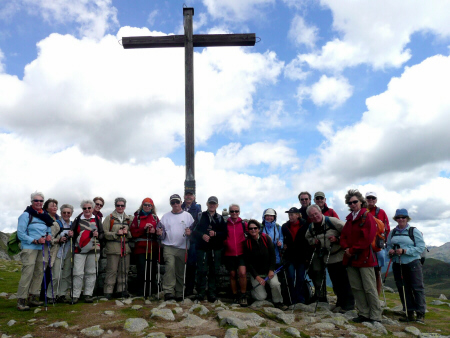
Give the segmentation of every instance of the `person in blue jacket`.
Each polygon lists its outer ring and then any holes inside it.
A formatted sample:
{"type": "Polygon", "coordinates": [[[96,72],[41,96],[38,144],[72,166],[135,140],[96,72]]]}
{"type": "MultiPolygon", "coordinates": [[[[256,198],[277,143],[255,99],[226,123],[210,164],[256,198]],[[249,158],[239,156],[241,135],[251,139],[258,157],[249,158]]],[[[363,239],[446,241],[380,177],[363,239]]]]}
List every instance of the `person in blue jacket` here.
{"type": "Polygon", "coordinates": [[[264,209],[262,222],[261,233],[267,234],[271,239],[275,247],[276,261],[276,265],[277,269],[281,264],[282,260],[282,253],[284,237],[282,232],[281,227],[278,223],[276,223],[277,218],[277,214],[275,210],[271,208],[269,208],[265,210],[264,209]]]}
{"type": "Polygon", "coordinates": [[[397,209],[393,218],[398,224],[396,228],[390,232],[387,242],[387,251],[393,262],[393,271],[395,280],[403,307],[406,311],[406,316],[399,319],[401,321],[415,321],[423,323],[425,318],[426,306],[421,259],[421,255],[425,248],[425,244],[422,233],[416,228],[409,225],[410,218],[406,209],[397,209]],[[416,318],[413,317],[416,312],[416,318]]]}
{"type": "Polygon", "coordinates": [[[29,306],[40,306],[43,304],[39,300],[40,288],[43,275],[48,263],[48,244],[52,240],[51,233],[51,227],[53,224],[53,220],[47,212],[43,210],[44,196],[42,192],[36,192],[31,194],[31,205],[27,207],[18,220],[17,236],[21,242],[21,246],[22,250],[20,256],[22,263],[22,271],[17,294],[18,300],[17,307],[20,311],[29,310],[29,306]],[[43,247],[45,258],[43,257],[43,247]]]}

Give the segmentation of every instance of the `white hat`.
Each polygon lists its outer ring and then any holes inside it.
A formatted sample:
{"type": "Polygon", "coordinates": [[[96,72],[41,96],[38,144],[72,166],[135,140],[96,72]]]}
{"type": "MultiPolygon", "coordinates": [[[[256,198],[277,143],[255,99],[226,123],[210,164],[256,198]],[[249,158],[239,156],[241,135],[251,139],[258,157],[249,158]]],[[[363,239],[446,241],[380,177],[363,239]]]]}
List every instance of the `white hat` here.
{"type": "Polygon", "coordinates": [[[374,192],[367,192],[365,196],[367,199],[368,196],[372,196],[376,198],[377,198],[377,194],[374,192]]]}
{"type": "Polygon", "coordinates": [[[264,216],[269,215],[276,216],[276,211],[274,209],[270,208],[269,208],[265,211],[264,216]]]}

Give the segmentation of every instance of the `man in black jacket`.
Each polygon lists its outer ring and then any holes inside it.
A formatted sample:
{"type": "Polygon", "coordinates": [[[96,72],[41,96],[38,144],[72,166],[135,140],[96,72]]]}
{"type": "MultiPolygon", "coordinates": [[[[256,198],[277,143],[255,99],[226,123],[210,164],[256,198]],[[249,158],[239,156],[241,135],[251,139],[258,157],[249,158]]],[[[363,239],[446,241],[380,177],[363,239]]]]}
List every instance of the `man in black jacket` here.
{"type": "Polygon", "coordinates": [[[207,211],[201,213],[200,219],[194,231],[194,236],[196,240],[197,268],[197,300],[201,301],[205,298],[206,278],[208,275],[208,301],[213,303],[216,299],[216,287],[218,275],[221,263],[221,259],[223,246],[223,242],[227,237],[227,229],[226,224],[222,216],[216,212],[218,205],[218,199],[214,196],[210,196],[207,202],[207,211]]]}
{"type": "Polygon", "coordinates": [[[251,283],[253,288],[251,292],[253,298],[257,300],[265,300],[267,297],[267,293],[265,289],[266,282],[270,285],[272,295],[272,299],[276,307],[285,310],[289,307],[283,304],[283,298],[281,292],[281,285],[276,274],[274,272],[276,264],[275,248],[272,241],[269,236],[260,233],[261,224],[257,221],[252,219],[248,223],[249,238],[246,241],[244,247],[244,255],[248,271],[251,273],[251,283]]]}

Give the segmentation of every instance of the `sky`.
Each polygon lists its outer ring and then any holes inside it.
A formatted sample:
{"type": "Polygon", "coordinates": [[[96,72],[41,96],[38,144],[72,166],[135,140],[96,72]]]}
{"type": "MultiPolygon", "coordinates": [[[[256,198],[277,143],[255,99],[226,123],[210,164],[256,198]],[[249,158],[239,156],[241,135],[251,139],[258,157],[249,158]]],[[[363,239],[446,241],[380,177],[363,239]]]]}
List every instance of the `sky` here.
{"type": "Polygon", "coordinates": [[[377,193],[379,207],[385,210],[392,224],[396,208],[407,208],[412,219],[410,224],[422,230],[427,245],[440,245],[450,241],[450,150],[450,56],[450,2],[445,0],[418,1],[298,0],[198,0],[189,1],[63,0],[3,0],[0,4],[0,188],[0,231],[13,232],[17,226],[17,219],[30,202],[30,193],[41,190],[47,198],[74,205],[76,213],[80,213],[80,200],[101,196],[106,200],[105,214],[112,212],[115,197],[128,199],[126,213],[134,213],[145,197],[152,197],[160,216],[170,211],[169,196],[175,193],[182,195],[185,176],[184,137],[184,52],[182,48],[124,50],[119,41],[125,36],[183,34],[183,4],[194,8],[194,34],[255,33],[259,41],[254,47],[222,47],[196,48],[194,52],[195,135],[197,199],[205,211],[207,197],[218,196],[220,210],[238,202],[243,217],[261,219],[264,208],[276,208],[280,225],[287,220],[286,210],[299,204],[297,196],[301,191],[325,191],[328,203],[343,220],[349,213],[344,194],[350,189],[377,193]]]}

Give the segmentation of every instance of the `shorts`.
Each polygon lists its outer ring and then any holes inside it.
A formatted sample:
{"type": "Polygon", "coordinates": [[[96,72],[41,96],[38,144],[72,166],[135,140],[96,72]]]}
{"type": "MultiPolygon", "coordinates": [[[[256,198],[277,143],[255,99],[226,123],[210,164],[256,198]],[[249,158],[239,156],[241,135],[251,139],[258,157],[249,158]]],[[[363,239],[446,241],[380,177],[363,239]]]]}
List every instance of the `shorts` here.
{"type": "Polygon", "coordinates": [[[229,272],[232,271],[237,271],[238,267],[241,266],[245,266],[244,255],[241,255],[237,256],[225,256],[224,259],[224,264],[226,268],[229,272]]]}

